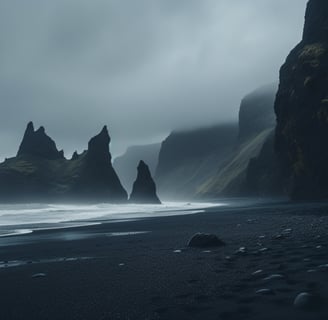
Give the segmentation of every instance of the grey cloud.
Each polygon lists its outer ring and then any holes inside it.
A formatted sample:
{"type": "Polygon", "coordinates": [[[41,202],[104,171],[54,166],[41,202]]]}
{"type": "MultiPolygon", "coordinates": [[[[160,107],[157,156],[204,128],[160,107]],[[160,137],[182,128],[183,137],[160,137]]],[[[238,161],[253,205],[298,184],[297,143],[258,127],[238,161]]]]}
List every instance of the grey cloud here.
{"type": "Polygon", "coordinates": [[[299,40],[301,36],[306,0],[81,0],[1,0],[0,5],[0,157],[14,155],[27,121],[34,120],[37,125],[44,125],[59,147],[70,153],[76,148],[80,150],[86,147],[87,140],[100,129],[103,124],[109,124],[112,137],[112,148],[115,154],[120,153],[130,144],[152,142],[162,138],[172,129],[236,120],[240,99],[246,94],[262,84],[277,81],[279,69],[289,51],[299,40]]]}

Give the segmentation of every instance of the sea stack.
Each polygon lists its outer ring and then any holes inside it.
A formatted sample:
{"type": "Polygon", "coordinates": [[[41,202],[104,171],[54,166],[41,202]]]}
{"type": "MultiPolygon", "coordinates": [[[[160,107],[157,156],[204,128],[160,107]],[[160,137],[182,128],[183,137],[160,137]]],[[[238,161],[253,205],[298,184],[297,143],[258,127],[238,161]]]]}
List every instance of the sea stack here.
{"type": "Polygon", "coordinates": [[[81,168],[80,176],[75,186],[75,191],[78,196],[84,196],[97,200],[102,201],[106,198],[112,202],[123,202],[127,201],[127,194],[122,185],[111,163],[111,155],[109,150],[110,138],[107,127],[105,125],[100,133],[91,139],[88,144],[88,149],[83,156],[83,164],[81,168]]]}
{"type": "Polygon", "coordinates": [[[275,110],[277,117],[277,124],[275,138],[275,150],[281,167],[284,180],[284,188],[293,200],[328,199],[328,150],[327,146],[328,134],[328,12],[328,0],[310,0],[307,6],[303,36],[302,40],[290,53],[280,72],[280,83],[275,104],[275,110]]]}
{"type": "Polygon", "coordinates": [[[35,132],[33,122],[29,122],[25,131],[24,136],[18,151],[17,156],[33,156],[42,158],[52,160],[64,159],[63,151],[58,151],[55,142],[45,133],[45,129],[42,126],[37,130],[35,132]]]}
{"type": "Polygon", "coordinates": [[[154,181],[151,175],[149,168],[144,161],[140,161],[137,169],[138,171],[137,178],[133,185],[133,189],[129,201],[133,203],[157,204],[162,204],[158,197],[156,193],[156,186],[154,181]]]}

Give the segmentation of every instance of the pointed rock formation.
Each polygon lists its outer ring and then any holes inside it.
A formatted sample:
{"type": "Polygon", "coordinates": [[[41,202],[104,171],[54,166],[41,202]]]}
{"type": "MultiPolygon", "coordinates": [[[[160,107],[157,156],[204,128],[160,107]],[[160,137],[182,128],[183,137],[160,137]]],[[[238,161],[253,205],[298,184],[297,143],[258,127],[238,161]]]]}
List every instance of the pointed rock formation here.
{"type": "Polygon", "coordinates": [[[47,201],[112,202],[127,202],[127,194],[113,168],[111,162],[111,156],[109,150],[109,146],[110,138],[106,127],[96,136],[89,141],[88,150],[79,155],[75,152],[70,161],[64,158],[63,152],[57,150],[56,146],[53,140],[46,135],[43,126],[35,132],[33,122],[29,122],[21,145],[16,157],[11,158],[0,164],[0,201],[5,202],[19,201],[28,202],[34,201],[38,202],[47,201]]]}
{"type": "Polygon", "coordinates": [[[74,151],[73,156],[72,154],[71,160],[75,161],[76,160],[77,160],[79,156],[77,152],[78,151],[74,151]]]}
{"type": "Polygon", "coordinates": [[[45,133],[45,129],[41,126],[38,130],[34,131],[34,126],[32,122],[29,122],[26,129],[24,136],[18,151],[17,156],[29,155],[44,158],[50,160],[64,159],[63,151],[58,151],[55,142],[45,133]]]}
{"type": "Polygon", "coordinates": [[[321,199],[328,198],[328,150],[327,146],[328,134],[328,12],[328,0],[309,0],[307,7],[303,37],[301,42],[292,50],[280,72],[280,84],[275,103],[275,110],[277,117],[277,123],[275,139],[275,149],[281,166],[284,179],[284,186],[288,194],[294,199],[321,199]]]}
{"type": "Polygon", "coordinates": [[[108,198],[112,201],[117,202],[127,201],[127,194],[122,185],[116,173],[113,168],[111,161],[111,155],[109,149],[110,138],[107,127],[105,125],[100,133],[91,139],[88,144],[88,149],[85,154],[83,160],[83,164],[75,188],[75,193],[80,196],[86,195],[96,200],[99,199],[99,200],[108,198]]]}
{"type": "Polygon", "coordinates": [[[145,161],[140,161],[138,167],[138,173],[137,178],[133,185],[133,189],[129,201],[133,203],[158,204],[161,203],[156,193],[156,186],[154,181],[151,176],[149,168],[144,162],[145,161]]]}

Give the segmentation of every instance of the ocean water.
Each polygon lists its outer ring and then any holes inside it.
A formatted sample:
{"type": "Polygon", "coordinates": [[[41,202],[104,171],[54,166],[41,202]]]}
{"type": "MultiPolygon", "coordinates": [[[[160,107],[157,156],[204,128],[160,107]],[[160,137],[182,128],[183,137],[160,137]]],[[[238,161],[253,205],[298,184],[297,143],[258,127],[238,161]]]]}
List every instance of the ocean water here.
{"type": "Polygon", "coordinates": [[[0,237],[31,233],[36,230],[56,229],[96,224],[107,222],[129,221],[139,219],[154,217],[178,215],[187,215],[202,212],[204,208],[224,206],[224,203],[198,203],[176,202],[166,202],[161,205],[114,204],[79,205],[57,204],[20,204],[0,205],[0,237]]]}

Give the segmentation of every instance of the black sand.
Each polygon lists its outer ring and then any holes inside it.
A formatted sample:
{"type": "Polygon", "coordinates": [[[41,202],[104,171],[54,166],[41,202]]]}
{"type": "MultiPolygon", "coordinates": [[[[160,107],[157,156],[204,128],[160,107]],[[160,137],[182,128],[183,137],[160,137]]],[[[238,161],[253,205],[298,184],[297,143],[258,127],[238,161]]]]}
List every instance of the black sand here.
{"type": "Polygon", "coordinates": [[[222,209],[211,209],[201,214],[115,223],[79,228],[36,232],[32,234],[0,239],[0,319],[29,319],[33,320],[60,319],[272,319],[328,319],[328,264],[328,226],[328,205],[318,204],[288,205],[265,205],[252,208],[222,209]],[[223,248],[203,250],[185,248],[189,239],[195,232],[208,232],[218,234],[228,245],[223,248]],[[295,297],[302,292],[309,292],[315,300],[305,309],[299,309],[293,305],[295,297]],[[109,233],[150,231],[142,234],[113,236],[109,233]],[[270,280],[263,280],[274,273],[279,275],[270,280]],[[260,293],[255,292],[261,289],[271,289],[260,293]]]}

